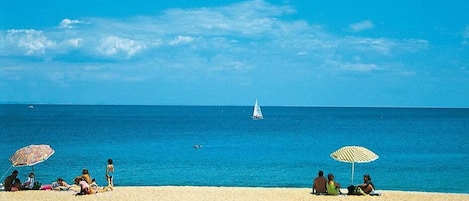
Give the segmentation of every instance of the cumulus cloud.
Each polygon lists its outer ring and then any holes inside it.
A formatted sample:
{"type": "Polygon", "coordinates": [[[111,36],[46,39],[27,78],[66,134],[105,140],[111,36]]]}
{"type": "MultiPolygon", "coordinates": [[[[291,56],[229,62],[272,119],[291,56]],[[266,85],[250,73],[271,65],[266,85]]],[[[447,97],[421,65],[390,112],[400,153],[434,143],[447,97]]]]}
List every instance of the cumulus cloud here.
{"type": "Polygon", "coordinates": [[[51,48],[51,47],[55,46],[55,42],[50,40],[44,35],[42,31],[38,31],[33,29],[25,30],[18,30],[14,29],[12,30],[8,30],[7,35],[7,39],[8,43],[14,47],[12,51],[14,51],[14,49],[18,49],[26,55],[35,55],[44,54],[47,48],[51,48]]]}
{"type": "Polygon", "coordinates": [[[353,32],[358,32],[374,28],[374,24],[370,21],[368,20],[364,20],[366,21],[357,22],[359,23],[354,23],[349,25],[349,30],[353,32]]]}
{"type": "Polygon", "coordinates": [[[62,20],[58,26],[58,28],[63,29],[70,29],[75,27],[73,26],[77,24],[81,24],[84,22],[77,20],[73,20],[66,18],[62,20]]]}
{"type": "MultiPolygon", "coordinates": [[[[88,61],[92,63],[104,57],[107,60],[129,59],[145,53],[134,66],[148,66],[158,64],[166,66],[176,66],[173,58],[185,58],[179,61],[178,68],[202,67],[207,70],[214,66],[223,70],[250,71],[256,66],[264,66],[266,62],[276,62],[283,65],[276,65],[275,68],[280,68],[295,55],[296,62],[305,62],[297,66],[311,66],[311,57],[318,66],[324,63],[337,53],[344,55],[343,64],[331,65],[340,70],[371,71],[376,69],[380,62],[372,61],[353,61],[355,54],[367,54],[366,58],[391,57],[406,51],[418,51],[429,44],[426,40],[414,39],[405,40],[380,37],[343,36],[329,32],[323,26],[300,19],[294,20],[288,16],[296,11],[291,7],[275,5],[259,0],[253,0],[217,7],[167,10],[156,16],[140,16],[123,19],[101,18],[87,18],[86,22],[67,18],[62,20],[56,29],[12,31],[8,33],[9,43],[12,48],[6,48],[0,54],[13,55],[39,55],[70,63],[88,61]],[[211,59],[215,55],[229,55],[233,65],[218,65],[217,60],[211,59]],[[247,61],[252,68],[238,65],[237,61],[247,61]],[[76,26],[80,24],[90,24],[93,26],[76,26]],[[183,45],[191,44],[190,50],[183,45]],[[354,65],[349,63],[365,63],[354,65]],[[19,50],[25,53],[18,54],[19,50]],[[186,48],[182,52],[180,48],[186,48]],[[367,63],[377,63],[372,65],[367,63]]],[[[351,31],[357,32],[373,28],[373,23],[368,20],[349,25],[351,31]]],[[[465,36],[469,35],[467,30],[465,36]]]]}
{"type": "Polygon", "coordinates": [[[137,41],[129,39],[119,37],[115,36],[109,36],[102,40],[100,45],[98,47],[98,52],[105,56],[113,56],[122,54],[126,56],[128,58],[145,49],[146,47],[144,43],[142,42],[137,41]]]}

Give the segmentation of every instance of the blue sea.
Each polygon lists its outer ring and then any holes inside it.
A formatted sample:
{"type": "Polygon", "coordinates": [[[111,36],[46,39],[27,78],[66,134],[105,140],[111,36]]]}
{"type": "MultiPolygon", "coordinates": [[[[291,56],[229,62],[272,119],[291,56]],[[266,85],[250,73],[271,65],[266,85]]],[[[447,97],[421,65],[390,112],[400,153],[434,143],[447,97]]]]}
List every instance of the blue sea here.
{"type": "Polygon", "coordinates": [[[352,145],[365,146],[380,156],[373,162],[355,164],[354,184],[359,184],[363,174],[370,174],[377,189],[394,190],[469,193],[469,109],[405,108],[304,107],[263,107],[264,120],[251,120],[252,106],[162,106],[36,105],[32,108],[18,104],[0,105],[0,171],[3,179],[16,169],[20,172],[19,177],[24,180],[33,167],[12,167],[9,158],[17,149],[32,144],[49,144],[56,152],[47,160],[33,166],[37,178],[42,184],[54,182],[59,176],[68,181],[81,174],[82,168],[87,168],[100,185],[105,185],[105,169],[108,158],[113,158],[115,169],[115,186],[226,186],[259,187],[311,187],[312,180],[319,170],[334,174],[337,181],[343,186],[351,185],[351,164],[336,161],[330,157],[331,153],[343,146],[352,145]],[[193,145],[202,145],[198,150],[193,145]]]}

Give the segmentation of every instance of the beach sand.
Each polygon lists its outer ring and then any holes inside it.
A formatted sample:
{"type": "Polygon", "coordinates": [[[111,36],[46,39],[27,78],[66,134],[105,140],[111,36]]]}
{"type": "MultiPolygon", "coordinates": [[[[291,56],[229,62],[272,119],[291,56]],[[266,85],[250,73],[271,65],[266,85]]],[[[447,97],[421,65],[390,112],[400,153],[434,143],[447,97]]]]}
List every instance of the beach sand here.
{"type": "Polygon", "coordinates": [[[147,200],[170,201],[188,201],[192,200],[207,201],[317,201],[330,201],[334,200],[361,201],[365,200],[380,201],[437,201],[444,200],[449,201],[456,200],[460,201],[465,200],[469,201],[469,194],[456,194],[440,193],[418,192],[390,191],[378,191],[383,194],[380,196],[334,196],[314,195],[310,194],[311,190],[308,188],[255,188],[233,187],[197,187],[189,186],[181,187],[169,186],[147,187],[120,187],[120,186],[111,191],[104,192],[93,195],[75,196],[74,191],[38,191],[0,192],[0,200],[6,200],[10,201],[15,200],[21,201],[28,200],[45,201],[52,200],[56,201],[97,200],[130,201],[147,200]]]}

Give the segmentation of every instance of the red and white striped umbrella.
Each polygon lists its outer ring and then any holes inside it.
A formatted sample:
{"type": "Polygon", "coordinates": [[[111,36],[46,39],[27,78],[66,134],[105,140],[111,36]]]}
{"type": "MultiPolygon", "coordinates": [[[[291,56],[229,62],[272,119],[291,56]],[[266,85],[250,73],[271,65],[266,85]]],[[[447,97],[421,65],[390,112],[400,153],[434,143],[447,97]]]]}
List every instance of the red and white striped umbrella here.
{"type": "Polygon", "coordinates": [[[352,184],[353,186],[354,168],[354,163],[366,163],[371,162],[379,158],[379,156],[370,150],[364,147],[358,146],[346,146],[337,150],[330,154],[331,157],[336,160],[342,162],[352,163],[352,184]]]}

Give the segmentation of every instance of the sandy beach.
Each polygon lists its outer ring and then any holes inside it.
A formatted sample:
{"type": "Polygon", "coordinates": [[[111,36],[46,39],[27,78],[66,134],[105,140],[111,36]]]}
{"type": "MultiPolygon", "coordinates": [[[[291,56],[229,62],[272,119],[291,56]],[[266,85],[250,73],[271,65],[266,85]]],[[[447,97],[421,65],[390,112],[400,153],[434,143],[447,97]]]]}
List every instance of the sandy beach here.
{"type": "Polygon", "coordinates": [[[199,187],[187,186],[183,187],[167,186],[161,186],[157,187],[117,187],[112,191],[104,192],[93,195],[75,196],[73,191],[31,191],[9,192],[0,192],[0,200],[35,200],[39,201],[58,200],[64,201],[73,200],[120,200],[124,201],[149,200],[169,201],[188,200],[213,201],[258,201],[262,200],[269,201],[301,201],[306,200],[310,201],[347,200],[353,201],[358,200],[389,201],[424,201],[455,200],[453,201],[469,200],[469,194],[432,193],[428,192],[383,191],[378,191],[383,194],[380,196],[324,196],[312,195],[309,188],[255,188],[233,187],[199,187]]]}

